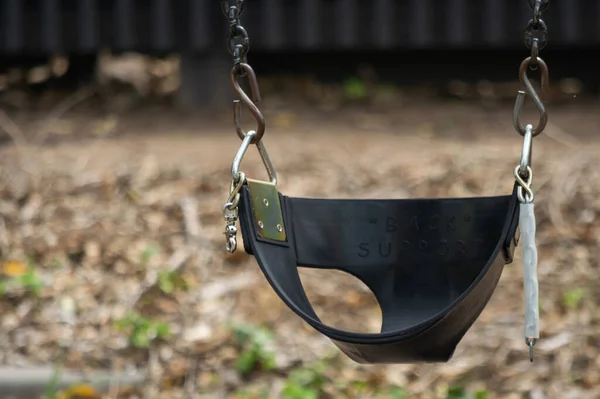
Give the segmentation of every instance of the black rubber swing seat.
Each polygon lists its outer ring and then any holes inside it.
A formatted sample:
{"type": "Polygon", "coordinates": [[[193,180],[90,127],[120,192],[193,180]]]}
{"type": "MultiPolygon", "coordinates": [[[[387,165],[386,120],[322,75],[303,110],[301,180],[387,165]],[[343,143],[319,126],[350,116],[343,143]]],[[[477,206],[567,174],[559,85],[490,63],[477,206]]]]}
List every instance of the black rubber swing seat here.
{"type": "Polygon", "coordinates": [[[349,357],[358,363],[401,363],[446,362],[451,358],[458,344],[486,306],[496,287],[505,264],[510,263],[518,240],[519,205],[516,184],[511,195],[490,197],[380,200],[344,200],[293,198],[278,194],[287,238],[282,241],[263,238],[259,233],[248,185],[242,188],[239,209],[240,224],[246,252],[254,256],[273,289],[286,305],[315,329],[329,338],[349,357]],[[343,331],[323,324],[309,302],[299,277],[298,266],[340,270],[356,277],[372,290],[382,310],[381,334],[367,334],[343,331]]]}

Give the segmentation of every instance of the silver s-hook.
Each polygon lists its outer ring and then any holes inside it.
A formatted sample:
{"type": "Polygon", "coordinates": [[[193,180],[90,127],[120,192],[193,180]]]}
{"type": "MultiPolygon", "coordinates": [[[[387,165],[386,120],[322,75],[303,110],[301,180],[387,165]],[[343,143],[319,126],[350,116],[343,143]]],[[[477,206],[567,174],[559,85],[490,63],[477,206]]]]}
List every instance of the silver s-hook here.
{"type": "Polygon", "coordinates": [[[253,99],[248,96],[241,87],[238,81],[238,73],[236,67],[231,70],[230,79],[233,89],[239,98],[238,100],[234,100],[234,122],[237,135],[243,140],[246,136],[246,133],[242,127],[240,122],[241,116],[241,107],[242,103],[247,107],[254,117],[257,125],[255,130],[256,135],[249,144],[255,144],[261,140],[264,134],[266,126],[264,117],[257,106],[261,99],[257,78],[252,68],[247,63],[242,63],[238,66],[248,75],[250,89],[253,99]]]}
{"type": "MultiPolygon", "coordinates": [[[[513,113],[513,123],[516,130],[521,136],[525,136],[526,128],[520,123],[520,115],[523,105],[525,97],[528,93],[539,112],[540,116],[539,122],[537,126],[533,127],[532,132],[532,138],[538,135],[543,131],[546,126],[548,117],[545,107],[540,97],[533,86],[527,75],[527,69],[532,63],[532,58],[528,56],[521,64],[519,71],[519,79],[524,86],[526,91],[518,91],[513,113]]],[[[547,95],[549,88],[549,74],[547,65],[541,58],[537,57],[536,65],[539,67],[541,76],[541,84],[542,94],[547,95]]]]}

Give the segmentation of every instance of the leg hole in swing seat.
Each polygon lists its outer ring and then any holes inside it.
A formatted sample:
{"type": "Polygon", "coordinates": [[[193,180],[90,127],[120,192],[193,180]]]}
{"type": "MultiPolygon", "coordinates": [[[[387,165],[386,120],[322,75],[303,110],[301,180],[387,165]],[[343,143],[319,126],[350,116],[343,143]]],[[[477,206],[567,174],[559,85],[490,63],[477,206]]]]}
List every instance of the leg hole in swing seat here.
{"type": "Polygon", "coordinates": [[[298,270],[305,292],[317,315],[323,323],[331,327],[350,332],[363,333],[380,333],[382,324],[382,313],[376,297],[364,283],[352,275],[338,270],[305,268],[300,266],[298,270]]]}

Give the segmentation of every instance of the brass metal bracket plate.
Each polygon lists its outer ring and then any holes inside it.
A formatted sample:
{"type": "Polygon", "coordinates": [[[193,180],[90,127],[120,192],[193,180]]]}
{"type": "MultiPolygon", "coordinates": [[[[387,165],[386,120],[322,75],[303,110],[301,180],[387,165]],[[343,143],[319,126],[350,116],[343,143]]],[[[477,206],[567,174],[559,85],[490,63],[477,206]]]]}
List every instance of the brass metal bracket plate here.
{"type": "Polygon", "coordinates": [[[276,185],[270,182],[250,179],[246,179],[248,188],[250,193],[251,205],[258,234],[263,238],[278,241],[286,241],[286,234],[278,191],[276,185]]]}

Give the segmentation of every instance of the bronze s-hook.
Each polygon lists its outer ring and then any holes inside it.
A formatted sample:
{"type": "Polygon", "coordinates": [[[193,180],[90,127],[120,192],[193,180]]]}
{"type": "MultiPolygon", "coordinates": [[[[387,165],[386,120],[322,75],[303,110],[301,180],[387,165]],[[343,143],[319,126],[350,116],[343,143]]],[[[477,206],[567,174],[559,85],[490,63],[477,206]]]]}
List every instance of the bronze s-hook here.
{"type": "MultiPolygon", "coordinates": [[[[539,124],[532,129],[532,136],[534,137],[540,134],[544,129],[547,123],[547,113],[544,105],[538,94],[531,83],[527,75],[527,70],[532,62],[532,58],[528,56],[522,63],[519,70],[519,78],[521,82],[525,87],[526,91],[518,91],[513,113],[513,123],[516,130],[524,137],[526,129],[520,122],[520,115],[523,105],[525,97],[528,94],[532,99],[540,114],[539,124]]],[[[547,65],[541,58],[537,57],[537,65],[540,69],[542,94],[547,95],[549,88],[549,74],[547,65]]]]}
{"type": "Polygon", "coordinates": [[[257,78],[252,68],[247,63],[242,63],[238,66],[243,69],[249,80],[249,84],[253,100],[247,95],[241,87],[237,79],[238,77],[238,73],[235,66],[231,71],[230,78],[233,89],[239,98],[239,100],[234,100],[234,122],[237,135],[243,140],[246,135],[246,133],[241,125],[241,105],[242,103],[247,107],[254,117],[257,124],[255,137],[252,139],[251,144],[254,144],[261,140],[264,134],[266,126],[264,118],[256,104],[260,102],[261,98],[257,78]]]}

